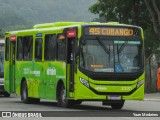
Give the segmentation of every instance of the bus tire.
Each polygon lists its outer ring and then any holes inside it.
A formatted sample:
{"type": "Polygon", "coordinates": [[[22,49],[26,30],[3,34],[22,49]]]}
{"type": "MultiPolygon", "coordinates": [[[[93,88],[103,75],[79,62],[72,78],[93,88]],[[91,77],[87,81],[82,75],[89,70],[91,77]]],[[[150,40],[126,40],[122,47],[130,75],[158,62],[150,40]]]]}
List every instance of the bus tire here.
{"type": "Polygon", "coordinates": [[[72,107],[73,106],[73,102],[71,100],[67,100],[66,95],[66,91],[64,85],[62,84],[60,88],[60,90],[58,100],[58,106],[65,108],[72,107]]]}
{"type": "Polygon", "coordinates": [[[75,100],[77,101],[73,101],[75,105],[79,105],[83,102],[80,100],[75,100]]]}
{"type": "Polygon", "coordinates": [[[40,103],[40,99],[38,98],[30,98],[32,103],[35,104],[36,104],[40,103]]]}
{"type": "Polygon", "coordinates": [[[120,101],[122,102],[112,103],[111,104],[112,109],[122,109],[123,105],[124,105],[124,101],[120,101]]]}
{"type": "Polygon", "coordinates": [[[10,97],[10,94],[7,92],[5,92],[4,95],[4,97],[10,97]]]}
{"type": "Polygon", "coordinates": [[[27,104],[31,103],[31,100],[28,96],[28,88],[26,82],[27,81],[23,81],[21,91],[22,89],[21,94],[21,98],[23,102],[23,103],[27,104]]]}

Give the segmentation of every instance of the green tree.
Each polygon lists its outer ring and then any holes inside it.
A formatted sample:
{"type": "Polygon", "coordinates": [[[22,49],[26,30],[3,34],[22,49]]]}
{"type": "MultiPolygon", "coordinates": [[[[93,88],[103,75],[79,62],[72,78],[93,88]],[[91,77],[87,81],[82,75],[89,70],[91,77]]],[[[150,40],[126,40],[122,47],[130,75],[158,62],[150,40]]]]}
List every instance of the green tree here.
{"type": "Polygon", "coordinates": [[[146,4],[146,5],[151,17],[151,21],[152,21],[155,34],[158,36],[159,42],[160,40],[160,1],[158,0],[144,0],[146,4]]]}
{"type": "Polygon", "coordinates": [[[144,0],[111,0],[98,0],[98,2],[93,5],[89,8],[90,11],[95,14],[99,14],[99,17],[105,17],[107,21],[117,21],[121,23],[126,23],[130,24],[139,25],[143,27],[146,27],[146,24],[150,23],[149,19],[144,19],[147,17],[149,18],[147,14],[146,6],[145,5],[144,0]]]}
{"type": "MultiPolygon", "coordinates": [[[[144,30],[145,39],[145,43],[146,57],[148,57],[151,53],[156,52],[158,45],[159,43],[160,45],[160,41],[156,41],[158,40],[158,33],[160,34],[160,32],[156,32],[155,33],[155,28],[158,30],[158,26],[154,27],[153,25],[154,23],[155,25],[155,20],[153,24],[153,21],[152,19],[155,17],[150,16],[148,10],[148,6],[147,8],[146,3],[148,3],[150,7],[152,1],[153,4],[154,2],[155,1],[156,1],[156,4],[159,4],[159,1],[157,0],[145,0],[146,1],[142,0],[98,0],[98,2],[93,5],[89,8],[90,11],[95,14],[99,14],[99,18],[104,17],[106,18],[106,21],[117,21],[117,22],[129,24],[141,26],[144,30]]],[[[156,11],[160,10],[158,8],[154,10],[154,15],[156,12],[159,16],[159,12],[157,13],[156,11]]],[[[157,18],[156,20],[160,19],[160,17],[156,16],[155,18],[157,18]]],[[[152,4],[152,6],[153,9],[153,5],[152,4]]],[[[156,24],[157,25],[157,22],[156,24]]]]}

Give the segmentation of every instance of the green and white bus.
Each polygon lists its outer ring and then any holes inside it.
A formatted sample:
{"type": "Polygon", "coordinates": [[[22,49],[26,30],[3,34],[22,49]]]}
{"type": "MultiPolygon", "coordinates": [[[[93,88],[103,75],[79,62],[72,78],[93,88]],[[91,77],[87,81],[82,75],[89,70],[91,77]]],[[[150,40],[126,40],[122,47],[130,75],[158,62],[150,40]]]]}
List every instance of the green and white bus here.
{"type": "Polygon", "coordinates": [[[102,105],[108,105],[115,109],[120,109],[123,107],[125,100],[142,100],[144,97],[144,79],[145,74],[144,69],[144,40],[142,28],[137,26],[121,24],[114,22],[103,23],[95,22],[58,22],[54,23],[37,24],[31,29],[27,30],[13,31],[5,33],[5,59],[4,66],[5,90],[10,93],[21,94],[21,100],[25,103],[36,103],[40,101],[40,99],[49,99],[58,101],[58,106],[65,107],[70,107],[76,104],[80,104],[84,101],[102,101],[102,105]]]}

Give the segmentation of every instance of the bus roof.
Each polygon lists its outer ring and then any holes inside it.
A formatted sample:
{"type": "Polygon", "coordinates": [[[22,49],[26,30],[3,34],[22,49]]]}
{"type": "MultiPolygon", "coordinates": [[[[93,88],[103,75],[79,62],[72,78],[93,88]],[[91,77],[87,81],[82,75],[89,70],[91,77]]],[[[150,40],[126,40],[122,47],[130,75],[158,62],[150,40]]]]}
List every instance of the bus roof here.
{"type": "Polygon", "coordinates": [[[86,25],[101,25],[116,26],[123,26],[132,27],[136,27],[140,28],[142,27],[131,25],[125,24],[121,24],[117,22],[109,22],[105,23],[95,22],[55,22],[53,23],[47,23],[41,24],[37,24],[33,26],[33,29],[28,29],[24,30],[14,31],[7,32],[4,34],[8,34],[15,35],[22,32],[35,32],[39,31],[52,30],[57,30],[61,31],[65,28],[70,27],[76,27],[84,25],[88,26],[86,25]]]}
{"type": "MultiPolygon", "coordinates": [[[[121,24],[118,22],[109,22],[105,23],[95,22],[54,22],[56,23],[51,23],[37,24],[32,27],[35,29],[46,28],[61,27],[77,26],[80,25],[117,25],[120,26],[118,25],[128,26],[132,26],[134,25],[121,24]]],[[[136,27],[138,27],[137,25],[136,27]]]]}

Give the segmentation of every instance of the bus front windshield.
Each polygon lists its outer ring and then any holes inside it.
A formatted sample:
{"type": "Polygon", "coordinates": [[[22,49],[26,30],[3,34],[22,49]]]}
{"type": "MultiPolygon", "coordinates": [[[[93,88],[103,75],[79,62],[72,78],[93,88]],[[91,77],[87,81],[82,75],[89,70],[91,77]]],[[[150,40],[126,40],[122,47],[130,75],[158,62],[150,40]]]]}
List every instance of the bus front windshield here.
{"type": "Polygon", "coordinates": [[[102,40],[98,38],[97,39],[91,40],[85,40],[85,44],[83,44],[81,45],[80,64],[80,68],[90,71],[95,72],[122,72],[137,72],[143,65],[142,46],[142,42],[137,40],[102,40]]]}

